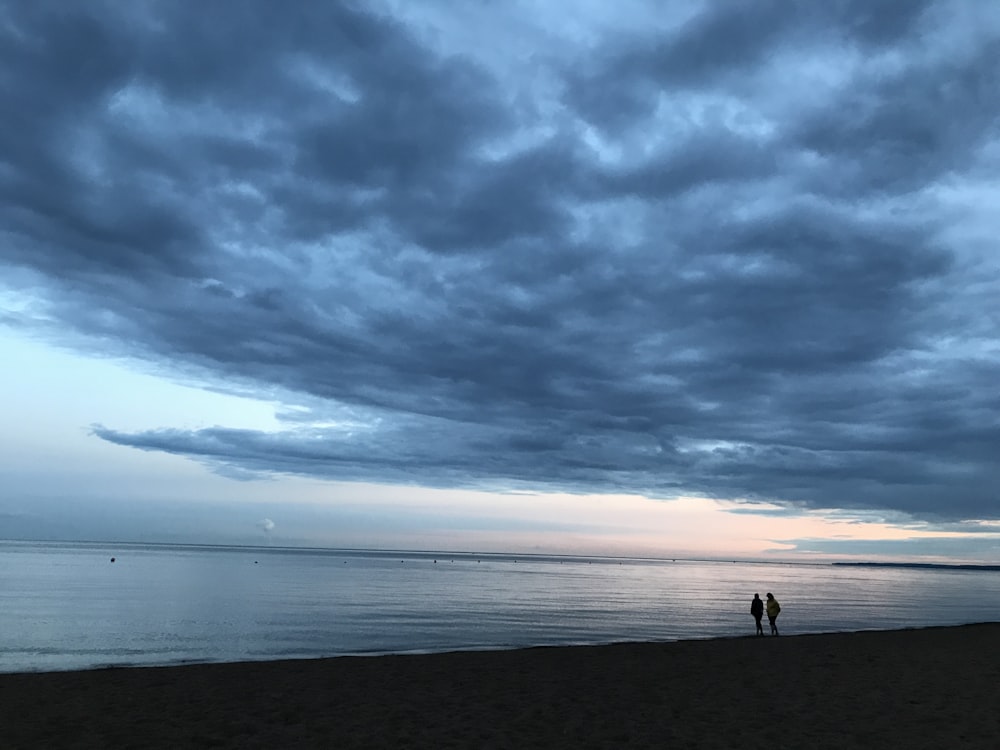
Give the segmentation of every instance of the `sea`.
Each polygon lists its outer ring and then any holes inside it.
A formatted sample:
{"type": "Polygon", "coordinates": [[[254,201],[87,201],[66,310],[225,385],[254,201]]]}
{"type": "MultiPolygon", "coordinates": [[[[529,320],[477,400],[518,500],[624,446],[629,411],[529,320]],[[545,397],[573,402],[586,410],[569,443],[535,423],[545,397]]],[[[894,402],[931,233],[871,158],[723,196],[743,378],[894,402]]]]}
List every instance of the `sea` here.
{"type": "Polygon", "coordinates": [[[749,611],[752,595],[772,592],[783,607],[778,622],[783,635],[840,631],[875,630],[1000,621],[1000,569],[877,567],[842,565],[502,554],[99,543],[0,542],[0,672],[79,670],[93,668],[434,652],[752,636],[754,627],[749,611]]]}

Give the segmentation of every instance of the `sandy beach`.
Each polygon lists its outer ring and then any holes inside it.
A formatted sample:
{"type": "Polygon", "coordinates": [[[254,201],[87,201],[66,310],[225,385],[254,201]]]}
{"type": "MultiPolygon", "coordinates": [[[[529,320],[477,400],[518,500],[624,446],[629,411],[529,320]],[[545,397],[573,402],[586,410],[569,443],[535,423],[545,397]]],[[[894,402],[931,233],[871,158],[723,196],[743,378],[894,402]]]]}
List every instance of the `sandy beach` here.
{"type": "Polygon", "coordinates": [[[1000,623],[947,628],[556,648],[407,656],[392,656],[0,675],[0,745],[6,748],[295,747],[380,748],[995,748],[1000,739],[1000,623]]]}

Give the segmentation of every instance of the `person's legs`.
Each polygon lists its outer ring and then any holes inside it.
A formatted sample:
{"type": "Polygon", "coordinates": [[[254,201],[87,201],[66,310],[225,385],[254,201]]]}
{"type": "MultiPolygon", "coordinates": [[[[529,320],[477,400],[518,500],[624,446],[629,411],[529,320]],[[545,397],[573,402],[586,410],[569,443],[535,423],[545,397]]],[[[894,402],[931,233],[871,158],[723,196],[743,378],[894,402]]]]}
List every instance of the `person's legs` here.
{"type": "Polygon", "coordinates": [[[768,616],[769,621],[771,633],[773,635],[778,635],[778,630],[776,626],[776,618],[768,616]]]}
{"type": "Polygon", "coordinates": [[[756,634],[762,636],[764,635],[762,627],[762,621],[760,617],[755,617],[756,629],[756,634]]]}

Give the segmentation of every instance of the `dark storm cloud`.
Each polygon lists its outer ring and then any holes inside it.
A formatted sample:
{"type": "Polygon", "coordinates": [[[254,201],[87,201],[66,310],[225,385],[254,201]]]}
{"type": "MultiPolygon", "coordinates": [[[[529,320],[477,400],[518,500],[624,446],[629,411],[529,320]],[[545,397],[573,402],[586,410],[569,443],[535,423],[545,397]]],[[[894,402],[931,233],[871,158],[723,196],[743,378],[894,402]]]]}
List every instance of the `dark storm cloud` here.
{"type": "MultiPolygon", "coordinates": [[[[781,0],[768,0],[752,3],[705,3],[699,12],[672,33],[650,37],[613,40],[605,54],[594,59],[594,63],[575,69],[569,78],[574,103],[593,121],[613,127],[627,126],[629,119],[651,112],[659,94],[688,90],[737,89],[758,74],[771,58],[789,50],[796,55],[812,46],[827,44],[855,45],[877,53],[892,49],[892,45],[920,39],[918,22],[932,3],[852,0],[824,4],[781,0]]],[[[778,76],[766,83],[770,86],[787,85],[794,71],[780,71],[778,76]]]]}
{"type": "MultiPolygon", "coordinates": [[[[494,47],[459,53],[390,15],[361,4],[195,6],[150,2],[128,5],[7,4],[0,16],[2,79],[0,147],[0,255],[8,268],[31,274],[48,316],[107,349],[305,405],[279,414],[288,429],[275,434],[225,428],[127,433],[102,425],[94,434],[121,445],[190,456],[226,470],[435,485],[681,494],[769,500],[801,507],[895,510],[941,520],[1000,516],[1000,415],[996,251],[978,238],[997,228],[987,209],[948,196],[998,195],[983,177],[1000,158],[1000,15],[988,6],[946,3],[709,4],[675,28],[612,36],[593,48],[543,43],[553,31],[539,28],[536,55],[513,63],[494,47]]],[[[484,8],[498,28],[511,9],[484,8]]]]}

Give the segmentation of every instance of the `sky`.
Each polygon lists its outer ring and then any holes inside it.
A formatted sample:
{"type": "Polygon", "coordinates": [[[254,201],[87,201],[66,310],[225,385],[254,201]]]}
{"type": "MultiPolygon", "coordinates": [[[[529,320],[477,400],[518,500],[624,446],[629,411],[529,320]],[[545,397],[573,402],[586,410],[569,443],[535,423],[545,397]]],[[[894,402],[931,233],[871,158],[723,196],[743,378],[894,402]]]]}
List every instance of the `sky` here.
{"type": "Polygon", "coordinates": [[[858,0],[729,2],[560,0],[180,3],[0,1],[0,487],[0,538],[77,539],[750,558],[1000,561],[1000,7],[993,3],[858,0]]]}

